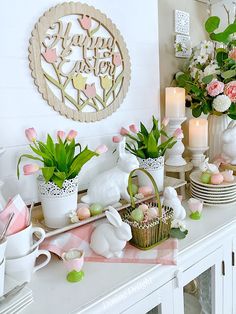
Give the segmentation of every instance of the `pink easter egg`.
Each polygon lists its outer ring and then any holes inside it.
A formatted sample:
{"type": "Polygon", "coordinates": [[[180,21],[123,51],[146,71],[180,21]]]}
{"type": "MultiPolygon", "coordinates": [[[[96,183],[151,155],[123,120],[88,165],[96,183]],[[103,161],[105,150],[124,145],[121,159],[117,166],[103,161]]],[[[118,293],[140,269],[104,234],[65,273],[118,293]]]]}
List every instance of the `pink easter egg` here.
{"type": "Polygon", "coordinates": [[[89,218],[91,216],[89,208],[85,207],[80,207],[77,211],[77,215],[79,219],[79,220],[83,220],[89,218]]]}
{"type": "Polygon", "coordinates": [[[150,220],[156,218],[158,215],[156,208],[152,207],[153,208],[148,209],[147,216],[148,214],[148,219],[150,220]]]}
{"type": "Polygon", "coordinates": [[[147,186],[143,186],[138,189],[138,193],[140,193],[144,195],[144,197],[145,197],[149,196],[153,194],[153,189],[151,187],[147,186]]]}
{"type": "Polygon", "coordinates": [[[149,207],[145,204],[141,204],[141,206],[140,204],[138,208],[142,210],[144,213],[147,212],[148,208],[149,207]]]}
{"type": "Polygon", "coordinates": [[[221,172],[221,173],[224,179],[224,181],[229,183],[234,181],[234,177],[233,172],[232,170],[227,170],[223,172],[221,172]]]}
{"type": "Polygon", "coordinates": [[[222,174],[220,173],[215,173],[217,174],[213,174],[211,177],[211,183],[215,185],[217,185],[221,184],[224,180],[224,178],[222,174]]]}

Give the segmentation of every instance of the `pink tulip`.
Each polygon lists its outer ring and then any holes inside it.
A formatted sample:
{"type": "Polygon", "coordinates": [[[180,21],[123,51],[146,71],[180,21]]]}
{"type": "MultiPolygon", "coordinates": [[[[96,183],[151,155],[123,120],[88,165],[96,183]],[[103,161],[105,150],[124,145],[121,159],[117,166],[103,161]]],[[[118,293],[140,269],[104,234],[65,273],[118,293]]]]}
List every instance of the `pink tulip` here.
{"type": "Polygon", "coordinates": [[[167,126],[169,122],[169,118],[165,117],[162,122],[163,127],[166,127],[167,126]]]}
{"type": "Polygon", "coordinates": [[[129,131],[125,128],[123,126],[120,130],[120,135],[125,136],[129,134],[129,131]]]}
{"type": "Polygon", "coordinates": [[[96,153],[100,155],[101,154],[106,153],[108,151],[108,147],[104,144],[103,144],[99,146],[98,146],[95,151],[96,153]]]}
{"type": "Polygon", "coordinates": [[[131,124],[129,127],[129,130],[134,133],[136,133],[134,134],[138,133],[138,129],[136,125],[135,124],[131,124]]]}
{"type": "Polygon", "coordinates": [[[83,15],[83,18],[79,20],[81,27],[86,30],[89,30],[91,27],[92,22],[90,17],[85,15],[83,15]]]}
{"type": "Polygon", "coordinates": [[[96,95],[96,88],[94,83],[90,85],[88,84],[86,84],[86,88],[84,90],[85,95],[89,98],[94,98],[96,95]]]}
{"type": "Polygon", "coordinates": [[[37,136],[37,134],[34,128],[29,128],[25,130],[25,134],[27,138],[30,142],[34,142],[36,140],[37,136]]]}
{"type": "Polygon", "coordinates": [[[122,62],[122,61],[120,53],[116,52],[118,53],[114,53],[113,56],[113,64],[116,66],[120,66],[122,62]]]}
{"type": "Polygon", "coordinates": [[[27,164],[23,166],[23,169],[24,175],[30,175],[35,173],[41,168],[36,164],[27,164]]]}
{"type": "Polygon", "coordinates": [[[58,57],[56,52],[56,48],[52,49],[47,48],[45,52],[43,53],[42,54],[44,58],[48,63],[52,63],[56,62],[56,61],[58,57]]]}
{"type": "Polygon", "coordinates": [[[177,128],[174,133],[173,136],[174,137],[177,139],[182,139],[184,137],[183,132],[181,128],[177,128]]]}
{"type": "Polygon", "coordinates": [[[64,139],[66,134],[65,133],[64,131],[57,131],[57,137],[61,139],[62,141],[64,139]]]}
{"type": "Polygon", "coordinates": [[[70,130],[70,132],[68,134],[66,139],[69,141],[71,141],[77,136],[78,132],[74,130],[70,130]]]}
{"type": "Polygon", "coordinates": [[[121,142],[122,139],[121,136],[113,136],[112,140],[114,143],[118,143],[121,142]]]}

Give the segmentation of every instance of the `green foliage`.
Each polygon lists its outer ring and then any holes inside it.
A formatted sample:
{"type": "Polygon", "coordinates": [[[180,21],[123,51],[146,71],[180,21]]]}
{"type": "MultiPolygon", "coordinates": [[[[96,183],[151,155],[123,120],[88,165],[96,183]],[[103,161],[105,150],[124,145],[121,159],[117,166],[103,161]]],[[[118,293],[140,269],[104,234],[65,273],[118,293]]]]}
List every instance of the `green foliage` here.
{"type": "Polygon", "coordinates": [[[172,238],[183,239],[185,238],[188,233],[188,230],[182,231],[178,228],[172,228],[170,231],[170,235],[172,238]]]}
{"type": "Polygon", "coordinates": [[[217,29],[218,29],[218,28],[220,24],[220,18],[216,16],[213,16],[209,17],[207,21],[205,23],[205,28],[208,33],[212,33],[213,32],[217,29]]]}
{"type": "Polygon", "coordinates": [[[152,127],[150,133],[141,121],[140,126],[140,130],[135,136],[130,134],[125,135],[132,141],[126,143],[126,148],[129,152],[142,159],[153,158],[157,158],[164,155],[167,149],[171,149],[176,142],[175,137],[169,137],[165,131],[163,125],[159,126],[159,122],[153,115],[152,120],[152,127]],[[162,135],[167,140],[160,144],[159,143],[162,135]]]}
{"type": "Polygon", "coordinates": [[[39,141],[34,141],[30,146],[31,149],[37,156],[26,154],[23,155],[19,158],[17,166],[17,173],[18,179],[20,174],[19,168],[22,158],[27,158],[33,160],[40,161],[43,165],[41,168],[42,174],[46,182],[51,181],[55,183],[59,188],[62,188],[64,181],[76,177],[84,165],[86,163],[92,158],[99,155],[97,153],[88,149],[86,146],[84,150],[81,150],[81,145],[75,142],[74,138],[70,141],[68,140],[62,141],[59,137],[57,143],[54,142],[50,135],[48,135],[46,143],[39,141]],[[76,147],[79,147],[79,153],[76,153],[76,147]]]}
{"type": "Polygon", "coordinates": [[[230,43],[230,35],[236,33],[236,23],[229,24],[223,32],[216,33],[213,31],[215,31],[219,28],[220,24],[220,18],[216,16],[213,16],[209,17],[205,24],[205,28],[206,30],[209,34],[211,40],[227,44],[229,41],[230,43]]]}

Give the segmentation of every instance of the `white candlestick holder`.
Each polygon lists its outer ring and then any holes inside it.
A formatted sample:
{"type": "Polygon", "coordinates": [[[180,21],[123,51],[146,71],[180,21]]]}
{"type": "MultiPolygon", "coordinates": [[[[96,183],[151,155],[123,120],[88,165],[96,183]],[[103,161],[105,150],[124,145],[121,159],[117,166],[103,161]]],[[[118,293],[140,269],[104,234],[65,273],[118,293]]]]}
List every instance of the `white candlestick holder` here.
{"type": "Polygon", "coordinates": [[[201,147],[197,148],[193,147],[188,147],[188,149],[192,154],[192,159],[191,161],[194,167],[197,168],[199,167],[200,163],[204,161],[206,157],[204,154],[204,152],[205,152],[210,148],[208,147],[201,147]]]}
{"type": "MultiPolygon", "coordinates": [[[[184,154],[185,147],[183,143],[181,137],[179,140],[178,138],[176,143],[171,149],[167,150],[167,158],[165,162],[166,165],[171,166],[183,166],[187,164],[185,160],[182,156],[183,152],[184,154]]],[[[168,135],[172,137],[176,129],[180,128],[181,130],[181,125],[186,119],[186,117],[182,117],[184,118],[170,118],[169,121],[168,135]]]]}

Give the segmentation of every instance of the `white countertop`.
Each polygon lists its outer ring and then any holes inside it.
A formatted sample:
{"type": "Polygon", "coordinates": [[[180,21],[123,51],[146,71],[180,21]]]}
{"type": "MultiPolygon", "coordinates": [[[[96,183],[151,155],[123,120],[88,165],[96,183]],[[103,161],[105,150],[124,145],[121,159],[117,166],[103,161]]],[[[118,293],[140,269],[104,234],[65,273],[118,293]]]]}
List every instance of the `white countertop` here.
{"type": "MultiPolygon", "coordinates": [[[[34,302],[22,312],[25,314],[43,314],[52,313],[60,314],[79,313],[83,312],[90,313],[106,313],[106,309],[113,305],[108,303],[114,301],[114,295],[119,296],[120,301],[127,299],[127,294],[133,295],[132,286],[132,281],[139,279],[142,285],[139,290],[140,294],[148,283],[144,281],[152,274],[152,276],[166,273],[173,277],[173,273],[178,268],[175,266],[168,266],[137,264],[123,264],[95,263],[87,262],[84,266],[85,277],[80,283],[68,283],[66,280],[66,272],[62,263],[55,255],[49,265],[41,270],[34,274],[33,279],[29,286],[33,290],[34,302]],[[96,303],[96,312],[94,309],[96,303]]],[[[179,260],[181,260],[188,251],[199,244],[215,233],[227,228],[236,221],[236,205],[225,207],[204,207],[202,220],[196,221],[187,218],[186,222],[189,233],[187,237],[183,240],[179,241],[179,260]]],[[[117,312],[122,311],[117,308],[117,312]]],[[[159,284],[161,285],[161,279],[159,284]]]]}

